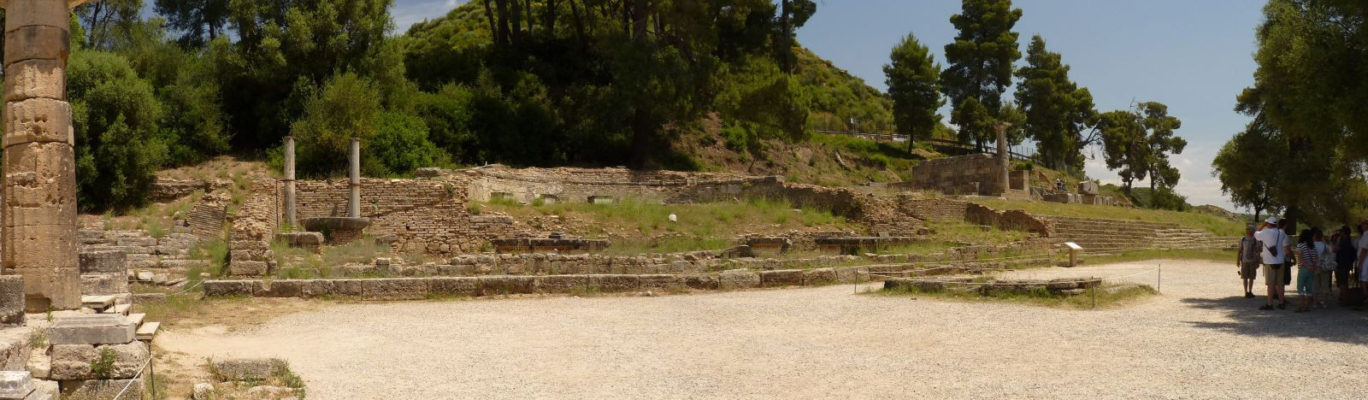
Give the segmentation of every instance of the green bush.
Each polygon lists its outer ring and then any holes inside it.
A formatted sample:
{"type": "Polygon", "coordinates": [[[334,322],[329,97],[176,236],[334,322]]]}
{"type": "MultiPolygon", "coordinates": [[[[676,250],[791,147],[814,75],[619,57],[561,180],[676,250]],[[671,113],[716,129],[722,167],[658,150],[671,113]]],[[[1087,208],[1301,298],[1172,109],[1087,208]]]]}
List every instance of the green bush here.
{"type": "Polygon", "coordinates": [[[364,154],[365,160],[362,165],[370,176],[381,176],[409,173],[418,168],[446,163],[446,154],[439,149],[429,140],[427,127],[422,120],[414,116],[390,112],[382,112],[376,120],[373,136],[365,147],[369,150],[364,154]]]}
{"type": "Polygon", "coordinates": [[[291,131],[297,140],[298,173],[308,176],[322,176],[345,171],[348,167],[348,157],[351,138],[362,138],[362,153],[366,154],[368,140],[381,112],[379,92],[371,81],[351,73],[335,75],[317,95],[305,102],[305,116],[291,125],[291,131]]]}
{"type": "Polygon", "coordinates": [[[150,84],[139,77],[125,58],[116,54],[82,49],[71,56],[68,69],[68,95],[72,104],[76,146],[76,161],[79,204],[84,211],[98,211],[109,209],[126,210],[143,204],[154,179],[154,172],[165,163],[168,149],[160,135],[158,122],[163,112],[150,84]]]}

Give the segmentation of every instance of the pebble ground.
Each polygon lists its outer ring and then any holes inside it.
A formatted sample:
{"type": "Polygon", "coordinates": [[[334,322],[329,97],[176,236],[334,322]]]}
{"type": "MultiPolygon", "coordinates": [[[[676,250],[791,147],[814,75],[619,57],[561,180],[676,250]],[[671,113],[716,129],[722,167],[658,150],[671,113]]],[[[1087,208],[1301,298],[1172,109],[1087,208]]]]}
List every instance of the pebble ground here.
{"type": "Polygon", "coordinates": [[[1204,261],[1152,261],[1070,269],[1046,269],[1014,273],[1023,278],[1102,276],[1154,284],[1162,262],[1162,295],[1119,308],[1103,310],[1070,310],[1001,303],[972,303],[858,294],[853,286],[648,297],[547,298],[336,305],[281,317],[250,330],[224,334],[222,329],[170,330],[157,337],[162,348],[207,357],[285,357],[308,384],[309,399],[730,398],[957,398],[1326,399],[1365,398],[1368,388],[1368,313],[1335,308],[1304,314],[1255,310],[1264,300],[1243,298],[1234,266],[1204,261]]]}

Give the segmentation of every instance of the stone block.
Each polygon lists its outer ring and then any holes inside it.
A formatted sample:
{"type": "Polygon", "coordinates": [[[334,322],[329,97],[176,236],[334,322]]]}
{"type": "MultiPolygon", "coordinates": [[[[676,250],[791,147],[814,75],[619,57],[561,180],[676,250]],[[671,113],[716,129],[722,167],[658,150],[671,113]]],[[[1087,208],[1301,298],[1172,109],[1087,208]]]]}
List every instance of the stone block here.
{"type": "Polygon", "coordinates": [[[72,126],[72,109],[66,101],[49,98],[31,98],[26,100],[6,102],[5,113],[3,145],[6,147],[23,144],[38,143],[57,143],[74,145],[72,126]]]}
{"type": "Polygon", "coordinates": [[[38,60],[34,59],[10,64],[5,70],[4,83],[5,101],[12,102],[35,98],[44,98],[60,100],[65,100],[66,85],[65,66],[60,60],[38,60]]]}
{"type": "Polygon", "coordinates": [[[842,268],[836,268],[835,271],[838,282],[843,283],[856,283],[869,281],[870,273],[868,267],[844,267],[842,268]]]}
{"type": "Polygon", "coordinates": [[[31,350],[25,369],[31,373],[35,379],[49,379],[51,367],[51,359],[47,351],[49,347],[45,346],[40,348],[35,348],[31,350]]]}
{"type": "Polygon", "coordinates": [[[63,28],[69,27],[71,13],[65,2],[49,0],[7,0],[4,8],[8,17],[5,23],[4,31],[8,33],[22,27],[36,25],[63,28]]]}
{"type": "Polygon", "coordinates": [[[5,34],[4,59],[7,64],[31,59],[66,60],[70,52],[69,31],[67,27],[29,25],[19,27],[13,30],[7,30],[5,34]]]}
{"type": "Polygon", "coordinates": [[[426,279],[428,287],[428,293],[440,296],[475,296],[479,295],[479,279],[472,277],[435,277],[426,279]]]}
{"type": "Polygon", "coordinates": [[[49,380],[34,380],[35,392],[39,396],[33,397],[25,400],[60,400],[60,386],[58,382],[49,380]]]}
{"type": "Polygon", "coordinates": [[[427,284],[420,278],[391,278],[387,279],[368,279],[362,280],[362,297],[368,300],[409,300],[422,299],[427,296],[427,284]]]}
{"type": "Polygon", "coordinates": [[[48,331],[49,342],[55,345],[60,344],[125,344],[135,340],[135,328],[123,315],[109,314],[93,314],[91,315],[77,315],[60,317],[48,331]]]}
{"type": "Polygon", "coordinates": [[[594,289],[603,292],[633,292],[641,289],[641,280],[639,275],[621,274],[605,274],[601,275],[591,275],[591,284],[594,289]]]}
{"type": "Polygon", "coordinates": [[[263,359],[237,359],[215,360],[210,364],[210,371],[219,382],[239,382],[243,381],[258,382],[266,380],[284,371],[289,365],[283,360],[271,358],[263,359]]]}
{"type": "Polygon", "coordinates": [[[262,283],[256,280],[209,280],[202,283],[206,297],[245,296],[252,296],[258,291],[262,283]]]}
{"type": "Polygon", "coordinates": [[[837,275],[834,269],[830,268],[817,268],[819,269],[808,270],[803,273],[803,285],[808,286],[817,286],[834,284],[838,282],[837,275]]]}
{"type": "Polygon", "coordinates": [[[264,282],[264,291],[255,295],[261,297],[272,297],[289,298],[302,297],[305,287],[309,281],[305,280],[276,280],[264,282]]]}
{"type": "Polygon", "coordinates": [[[26,302],[25,298],[24,277],[17,275],[0,275],[0,324],[11,325],[21,325],[24,323],[26,302]]]}
{"type": "Polygon", "coordinates": [[[229,273],[233,276],[251,276],[258,277],[267,275],[269,272],[269,263],[262,261],[241,261],[233,260],[229,266],[229,273]]]}
{"type": "Polygon", "coordinates": [[[585,275],[552,275],[537,277],[537,281],[536,286],[541,293],[572,293],[579,290],[586,290],[590,287],[591,279],[585,275]]]}
{"type": "Polygon", "coordinates": [[[84,274],[106,273],[117,274],[126,274],[127,270],[127,255],[125,252],[116,250],[102,250],[98,251],[83,251],[79,253],[80,272],[84,274]]]}
{"type": "Polygon", "coordinates": [[[300,289],[302,297],[309,298],[332,296],[335,292],[335,287],[332,280],[327,279],[301,280],[302,285],[300,289]]]}
{"type": "Polygon", "coordinates": [[[281,233],[276,235],[276,240],[283,242],[290,247],[295,248],[301,248],[316,252],[320,252],[324,243],[324,237],[322,233],[316,232],[291,232],[287,233],[281,233]]]}
{"type": "Polygon", "coordinates": [[[639,290],[646,289],[662,290],[671,289],[678,289],[684,287],[684,280],[677,275],[665,274],[648,274],[638,276],[638,286],[639,290]]]}
{"type": "Polygon", "coordinates": [[[31,375],[28,371],[0,371],[0,400],[22,400],[27,398],[35,389],[31,375]]]}
{"type": "Polygon", "coordinates": [[[85,380],[62,381],[60,386],[62,398],[71,399],[112,399],[122,391],[123,393],[121,399],[142,399],[145,389],[142,377],[134,379],[85,380]]]}
{"type": "Polygon", "coordinates": [[[761,278],[758,273],[745,269],[734,269],[725,271],[719,274],[719,288],[726,290],[755,288],[761,286],[761,278]]]}
{"type": "Polygon", "coordinates": [[[716,290],[720,288],[720,280],[716,277],[703,274],[698,274],[696,275],[688,275],[683,277],[684,285],[689,288],[699,290],[716,290]]]}
{"type": "Polygon", "coordinates": [[[536,283],[536,278],[531,276],[483,276],[478,278],[480,285],[481,294],[486,296],[495,295],[522,294],[532,294],[537,292],[536,283]]]}
{"type": "Polygon", "coordinates": [[[333,294],[340,296],[346,296],[359,297],[364,294],[364,289],[365,279],[339,279],[335,280],[332,280],[333,290],[333,294]]]}
{"type": "MultiPolygon", "coordinates": [[[[3,221],[5,227],[29,226],[43,226],[74,221],[65,218],[75,218],[76,209],[75,164],[74,148],[66,142],[38,142],[34,143],[11,144],[3,149],[3,161],[6,177],[4,198],[10,206],[28,210],[7,210],[3,221]],[[32,215],[34,210],[48,210],[49,212],[32,215]]],[[[75,231],[66,235],[71,242],[76,243],[75,231]]],[[[6,129],[10,130],[14,121],[6,121],[6,129]]],[[[23,102],[28,103],[41,100],[36,99],[23,102]]]]}
{"type": "Polygon", "coordinates": [[[80,276],[81,280],[81,292],[86,294],[103,295],[109,295],[128,292],[128,280],[126,275],[98,274],[84,274],[80,276]]]}
{"type": "Polygon", "coordinates": [[[764,271],[760,272],[761,286],[766,287],[801,286],[803,282],[804,275],[802,270],[793,269],[789,270],[782,270],[764,271]]]}
{"type": "Polygon", "coordinates": [[[135,377],[148,360],[149,352],[146,344],[140,341],[135,341],[125,344],[96,346],[76,344],[52,345],[50,378],[55,380],[124,379],[135,377]],[[102,356],[105,351],[113,355],[113,362],[106,371],[95,371],[92,367],[102,356]]]}

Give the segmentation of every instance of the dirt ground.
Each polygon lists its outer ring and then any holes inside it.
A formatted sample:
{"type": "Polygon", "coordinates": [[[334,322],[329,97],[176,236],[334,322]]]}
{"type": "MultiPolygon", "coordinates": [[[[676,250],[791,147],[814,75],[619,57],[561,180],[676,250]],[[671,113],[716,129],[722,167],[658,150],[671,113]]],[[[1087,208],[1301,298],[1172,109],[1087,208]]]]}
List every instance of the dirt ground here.
{"type": "Polygon", "coordinates": [[[1368,380],[1361,378],[1368,359],[1368,313],[1332,308],[1307,314],[1256,310],[1264,299],[1244,299],[1233,266],[1205,261],[1151,261],[1079,268],[1034,270],[1015,273],[1021,277],[1104,276],[1154,285],[1162,262],[1162,294],[1121,307],[1102,310],[1068,310],[1015,304],[943,301],[856,293],[853,286],[651,297],[552,298],[360,304],[322,304],[234,330],[218,324],[191,324],[166,329],[156,340],[159,348],[188,364],[209,357],[281,357],[306,380],[310,399],[621,398],[1348,398],[1368,393],[1368,380]]]}

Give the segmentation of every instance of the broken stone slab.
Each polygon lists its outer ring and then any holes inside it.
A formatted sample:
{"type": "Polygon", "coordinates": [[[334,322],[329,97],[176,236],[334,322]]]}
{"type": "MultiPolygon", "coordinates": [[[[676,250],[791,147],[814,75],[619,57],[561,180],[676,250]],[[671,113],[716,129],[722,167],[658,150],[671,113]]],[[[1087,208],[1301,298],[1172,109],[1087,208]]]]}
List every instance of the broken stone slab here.
{"type": "Polygon", "coordinates": [[[112,399],[122,391],[122,399],[143,399],[144,387],[142,378],[134,379],[86,380],[61,381],[61,394],[63,398],[88,399],[112,399]]]}
{"type": "Polygon", "coordinates": [[[162,303],[166,301],[167,297],[166,293],[134,293],[132,297],[133,302],[139,304],[162,303]]]}
{"type": "Polygon", "coordinates": [[[89,345],[52,345],[50,378],[57,380],[113,379],[125,379],[135,377],[148,360],[149,352],[146,344],[137,340],[128,344],[95,346],[89,345]],[[93,368],[105,352],[113,353],[113,361],[105,370],[97,371],[93,368]]]}
{"type": "Polygon", "coordinates": [[[102,311],[114,305],[115,301],[115,296],[111,295],[86,295],[88,296],[81,296],[82,306],[93,309],[97,311],[102,311]]]}
{"type": "Polygon", "coordinates": [[[148,322],[140,326],[139,327],[136,332],[136,336],[139,341],[149,342],[152,341],[159,329],[160,322],[156,321],[148,322]]]}
{"type": "Polygon", "coordinates": [[[210,370],[214,377],[221,382],[242,381],[260,382],[282,373],[289,367],[284,360],[272,358],[263,358],[261,359],[237,359],[217,360],[211,361],[210,370]]]}
{"type": "Polygon", "coordinates": [[[51,359],[47,351],[48,347],[45,346],[40,348],[35,348],[31,350],[26,366],[26,370],[30,372],[35,379],[50,379],[51,359]]]}
{"type": "Polygon", "coordinates": [[[126,344],[135,341],[135,326],[130,323],[125,316],[114,314],[93,314],[89,315],[75,315],[58,318],[48,332],[50,344],[85,344],[89,345],[106,344],[126,344]]]}
{"type": "Polygon", "coordinates": [[[22,400],[27,398],[35,389],[32,380],[31,374],[27,371],[0,371],[0,400],[22,400]]]}
{"type": "Polygon", "coordinates": [[[25,308],[26,304],[23,277],[18,275],[0,275],[0,324],[13,325],[23,325],[25,316],[25,308]]]}

